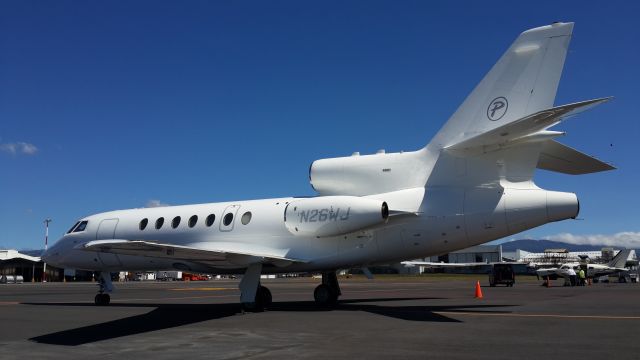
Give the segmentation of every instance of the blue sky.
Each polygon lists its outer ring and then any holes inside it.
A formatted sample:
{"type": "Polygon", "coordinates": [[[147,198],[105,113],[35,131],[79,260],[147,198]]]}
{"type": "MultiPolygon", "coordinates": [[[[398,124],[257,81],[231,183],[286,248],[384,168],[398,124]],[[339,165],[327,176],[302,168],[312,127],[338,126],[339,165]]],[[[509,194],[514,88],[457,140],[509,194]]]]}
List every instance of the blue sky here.
{"type": "Polygon", "coordinates": [[[536,182],[543,188],[579,193],[582,220],[550,224],[513,237],[552,237],[564,232],[587,242],[595,236],[640,240],[639,211],[638,91],[640,55],[639,4],[635,2],[540,1],[515,5],[513,1],[320,1],[213,1],[209,2],[119,1],[6,1],[0,3],[0,247],[39,248],[43,243],[43,218],[52,217],[51,238],[56,239],[79,217],[103,211],[144,206],[150,202],[181,204],[314,194],[308,182],[308,166],[314,159],[377,151],[414,150],[424,146],[522,30],[558,21],[577,22],[556,101],[560,104],[613,95],[615,100],[569,120],[558,128],[569,133],[562,142],[617,165],[618,171],[576,177],[539,171],[536,182]]]}

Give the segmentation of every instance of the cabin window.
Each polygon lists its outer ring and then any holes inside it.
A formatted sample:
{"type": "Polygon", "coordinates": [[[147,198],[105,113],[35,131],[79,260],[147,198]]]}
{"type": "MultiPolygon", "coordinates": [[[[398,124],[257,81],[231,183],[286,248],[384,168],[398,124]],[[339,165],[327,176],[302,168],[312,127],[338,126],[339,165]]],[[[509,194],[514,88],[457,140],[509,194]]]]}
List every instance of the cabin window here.
{"type": "Polygon", "coordinates": [[[233,213],[228,213],[224,216],[223,221],[224,226],[228,226],[232,223],[233,219],[233,213]]]}
{"type": "Polygon", "coordinates": [[[144,230],[146,227],[148,223],[148,219],[146,218],[145,218],[141,220],[139,226],[140,230],[144,230]]]}
{"type": "Polygon", "coordinates": [[[196,215],[194,215],[190,217],[188,224],[190,228],[194,227],[196,225],[198,218],[198,216],[196,215]]]}
{"type": "Polygon", "coordinates": [[[172,228],[174,228],[174,229],[178,227],[180,223],[181,219],[181,217],[180,216],[176,216],[172,221],[172,228]]]}
{"type": "Polygon", "coordinates": [[[76,222],[67,232],[67,234],[72,232],[80,222],[80,221],[76,222]]]}
{"type": "Polygon", "coordinates": [[[250,212],[246,212],[242,215],[241,220],[241,221],[243,225],[247,225],[251,220],[252,216],[252,213],[250,212]]]}
{"type": "Polygon", "coordinates": [[[73,230],[74,234],[76,232],[81,232],[85,230],[88,223],[88,221],[81,221],[79,225],[73,230]]]}
{"type": "Polygon", "coordinates": [[[207,216],[206,221],[206,226],[209,227],[214,223],[215,219],[215,214],[211,214],[207,216]]]}
{"type": "Polygon", "coordinates": [[[156,220],[155,227],[156,229],[160,229],[163,225],[164,221],[164,219],[165,218],[161,217],[156,220]]]}

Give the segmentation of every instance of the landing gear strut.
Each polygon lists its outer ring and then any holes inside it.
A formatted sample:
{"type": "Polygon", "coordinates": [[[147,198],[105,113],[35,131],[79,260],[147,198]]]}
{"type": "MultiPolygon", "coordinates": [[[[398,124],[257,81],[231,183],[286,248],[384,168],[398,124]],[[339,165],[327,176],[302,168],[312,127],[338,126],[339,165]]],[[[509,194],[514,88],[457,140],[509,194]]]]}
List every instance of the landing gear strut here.
{"type": "Polygon", "coordinates": [[[271,293],[267,287],[260,285],[260,278],[262,265],[260,262],[255,264],[251,264],[247,269],[239,285],[241,293],[241,302],[243,311],[259,312],[263,311],[271,305],[272,301],[272,297],[271,293]]]}
{"type": "Polygon", "coordinates": [[[111,276],[109,272],[101,272],[100,275],[98,284],[99,288],[99,292],[94,299],[95,305],[102,306],[109,305],[110,301],[110,296],[108,293],[112,292],[114,288],[111,280],[111,276]]]}
{"type": "Polygon", "coordinates": [[[314,293],[314,297],[316,304],[323,306],[332,306],[336,304],[339,296],[341,295],[341,293],[335,270],[330,272],[322,272],[322,283],[315,288],[314,293]]]}

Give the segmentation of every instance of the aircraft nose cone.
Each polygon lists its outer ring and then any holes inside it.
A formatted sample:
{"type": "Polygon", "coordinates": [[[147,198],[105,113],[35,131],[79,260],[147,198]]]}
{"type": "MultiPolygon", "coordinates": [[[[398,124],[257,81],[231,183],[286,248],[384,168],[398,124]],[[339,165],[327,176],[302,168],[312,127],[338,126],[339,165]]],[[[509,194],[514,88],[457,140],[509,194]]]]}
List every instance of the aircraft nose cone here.
{"type": "Polygon", "coordinates": [[[50,263],[53,258],[53,256],[52,249],[51,249],[44,251],[41,255],[41,260],[46,263],[50,263]]]}
{"type": "Polygon", "coordinates": [[[40,259],[44,262],[49,264],[54,265],[59,262],[60,258],[60,247],[58,243],[56,243],[56,244],[41,254],[40,259]]]}

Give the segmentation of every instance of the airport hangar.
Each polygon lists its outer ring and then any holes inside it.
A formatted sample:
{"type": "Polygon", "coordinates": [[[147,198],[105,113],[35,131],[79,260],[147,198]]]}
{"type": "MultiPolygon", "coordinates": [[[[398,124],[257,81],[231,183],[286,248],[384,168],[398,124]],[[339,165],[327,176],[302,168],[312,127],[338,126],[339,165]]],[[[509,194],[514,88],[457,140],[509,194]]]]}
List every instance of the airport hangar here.
{"type": "MultiPolygon", "coordinates": [[[[65,275],[65,270],[48,265],[46,267],[46,272],[43,280],[43,274],[45,270],[45,265],[41,260],[39,256],[34,256],[33,253],[41,253],[41,251],[20,252],[16,250],[0,250],[0,282],[41,282],[46,279],[48,281],[64,281],[70,277],[65,275]]],[[[70,276],[71,279],[82,280],[91,280],[91,272],[82,272],[78,271],[70,276]]]]}

